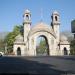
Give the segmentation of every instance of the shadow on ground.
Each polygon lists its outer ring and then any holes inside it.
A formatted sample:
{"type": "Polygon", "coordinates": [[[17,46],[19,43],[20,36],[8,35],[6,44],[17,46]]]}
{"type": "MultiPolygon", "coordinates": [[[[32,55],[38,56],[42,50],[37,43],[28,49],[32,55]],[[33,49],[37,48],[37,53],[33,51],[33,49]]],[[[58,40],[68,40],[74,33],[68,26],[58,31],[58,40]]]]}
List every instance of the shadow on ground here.
{"type": "Polygon", "coordinates": [[[75,55],[68,55],[70,56],[64,55],[66,56],[56,56],[56,58],[62,59],[75,61],[75,55]]]}
{"type": "MultiPolygon", "coordinates": [[[[42,63],[38,61],[31,60],[27,58],[17,57],[1,57],[0,60],[0,73],[6,73],[4,74],[8,73],[12,73],[13,75],[13,73],[20,74],[25,74],[29,75],[34,74],[38,74],[45,75],[43,74],[48,75],[48,74],[51,75],[62,75],[68,73],[72,73],[69,71],[63,71],[52,68],[55,67],[54,65],[42,63]]],[[[36,57],[36,59],[37,59],[37,58],[36,57]]]]}

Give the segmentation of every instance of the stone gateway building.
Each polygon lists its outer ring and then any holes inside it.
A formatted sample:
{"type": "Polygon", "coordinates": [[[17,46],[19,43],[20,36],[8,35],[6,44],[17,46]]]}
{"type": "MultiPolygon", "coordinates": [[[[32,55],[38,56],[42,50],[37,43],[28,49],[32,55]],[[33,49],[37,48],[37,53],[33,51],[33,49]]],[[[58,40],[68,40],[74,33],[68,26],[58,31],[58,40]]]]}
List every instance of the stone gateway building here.
{"type": "Polygon", "coordinates": [[[46,55],[50,55],[51,56],[56,55],[54,56],[61,55],[69,55],[70,53],[70,43],[68,41],[67,37],[63,35],[60,35],[60,30],[59,32],[60,26],[60,16],[58,12],[56,11],[53,12],[51,18],[52,19],[51,26],[50,26],[43,22],[42,21],[38,23],[33,27],[31,27],[31,12],[27,9],[24,14],[23,17],[24,21],[23,22],[24,29],[24,33],[23,37],[20,33],[19,35],[15,37],[15,41],[13,46],[13,50],[15,54],[15,55],[28,56],[37,56],[37,45],[36,47],[37,38],[41,36],[45,38],[47,42],[48,45],[47,46],[48,48],[46,52],[46,55]]]}

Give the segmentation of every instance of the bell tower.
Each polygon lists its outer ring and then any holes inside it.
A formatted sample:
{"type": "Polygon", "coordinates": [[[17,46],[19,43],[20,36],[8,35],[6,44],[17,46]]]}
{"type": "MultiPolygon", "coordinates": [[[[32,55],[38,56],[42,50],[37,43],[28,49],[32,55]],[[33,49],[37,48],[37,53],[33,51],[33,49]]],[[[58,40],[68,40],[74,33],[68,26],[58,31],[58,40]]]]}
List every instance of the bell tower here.
{"type": "Polygon", "coordinates": [[[27,40],[27,37],[29,33],[31,26],[31,13],[28,9],[26,10],[25,11],[25,12],[23,16],[23,20],[24,30],[24,41],[26,44],[27,40]]]}
{"type": "Polygon", "coordinates": [[[59,29],[60,25],[60,17],[58,12],[56,11],[55,10],[52,14],[51,19],[52,17],[52,27],[56,35],[57,41],[58,45],[59,43],[59,37],[60,33],[59,29]]]}

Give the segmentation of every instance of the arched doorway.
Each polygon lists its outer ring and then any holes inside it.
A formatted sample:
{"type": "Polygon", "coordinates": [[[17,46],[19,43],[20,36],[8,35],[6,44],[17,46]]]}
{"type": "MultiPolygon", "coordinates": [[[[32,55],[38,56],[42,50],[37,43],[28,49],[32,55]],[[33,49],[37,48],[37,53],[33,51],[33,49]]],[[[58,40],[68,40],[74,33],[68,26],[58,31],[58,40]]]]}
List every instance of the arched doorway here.
{"type": "Polygon", "coordinates": [[[19,46],[17,49],[17,55],[21,55],[21,50],[19,46]]]}
{"type": "Polygon", "coordinates": [[[49,47],[47,38],[43,35],[41,35],[37,38],[36,49],[36,55],[40,56],[44,56],[49,55],[49,47]]]}
{"type": "Polygon", "coordinates": [[[68,55],[66,47],[64,47],[64,55],[68,55]]]}

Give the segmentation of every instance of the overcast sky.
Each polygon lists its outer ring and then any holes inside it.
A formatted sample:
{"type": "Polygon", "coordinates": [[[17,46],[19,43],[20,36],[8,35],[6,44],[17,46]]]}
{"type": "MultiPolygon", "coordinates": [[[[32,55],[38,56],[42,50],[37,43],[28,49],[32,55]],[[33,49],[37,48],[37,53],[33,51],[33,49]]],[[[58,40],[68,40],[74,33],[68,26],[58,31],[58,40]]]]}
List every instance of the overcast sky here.
{"type": "Polygon", "coordinates": [[[50,25],[51,21],[51,15],[54,10],[57,10],[60,14],[60,19],[61,23],[60,27],[60,31],[67,31],[67,30],[71,31],[71,22],[74,18],[75,20],[75,0],[0,0],[0,32],[5,32],[12,31],[14,26],[17,25],[22,24],[23,22],[23,14],[26,9],[28,9],[32,12],[31,13],[32,26],[35,26],[41,19],[41,9],[42,7],[42,12],[43,18],[42,16],[43,21],[49,25],[50,25]]]}

